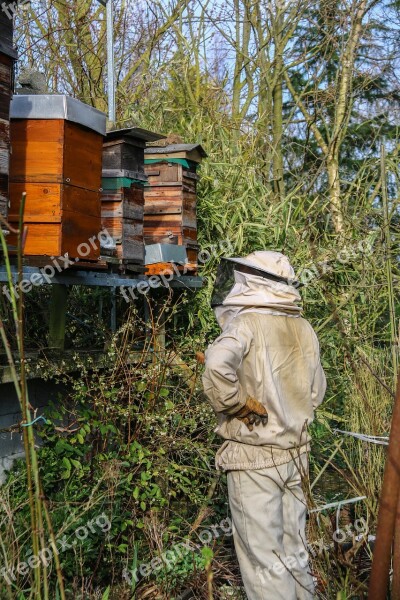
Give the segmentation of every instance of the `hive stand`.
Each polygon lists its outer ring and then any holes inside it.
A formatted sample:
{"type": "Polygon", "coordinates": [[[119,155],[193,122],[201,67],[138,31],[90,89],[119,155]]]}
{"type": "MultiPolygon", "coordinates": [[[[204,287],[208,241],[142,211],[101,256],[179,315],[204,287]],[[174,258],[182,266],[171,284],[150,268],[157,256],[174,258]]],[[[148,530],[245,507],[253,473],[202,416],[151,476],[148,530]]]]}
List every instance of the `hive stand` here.
{"type": "MultiPolygon", "coordinates": [[[[112,332],[116,330],[116,295],[126,289],[129,296],[129,289],[137,287],[139,283],[150,281],[147,276],[138,274],[133,276],[109,272],[100,272],[88,270],[67,270],[50,278],[45,276],[40,267],[25,266],[23,270],[23,279],[30,280],[34,277],[37,285],[51,285],[52,289],[50,308],[49,347],[59,350],[64,350],[66,314],[67,310],[68,286],[73,285],[108,288],[113,298],[110,319],[112,332]]],[[[203,282],[201,277],[184,275],[186,276],[174,276],[168,284],[172,289],[187,289],[194,290],[202,288],[203,282]]],[[[4,293],[4,284],[8,281],[6,267],[0,263],[0,293],[4,293]]],[[[14,284],[18,283],[18,272],[16,266],[11,266],[12,275],[14,284]]],[[[143,298],[151,294],[151,287],[147,294],[143,294],[143,298]]]]}

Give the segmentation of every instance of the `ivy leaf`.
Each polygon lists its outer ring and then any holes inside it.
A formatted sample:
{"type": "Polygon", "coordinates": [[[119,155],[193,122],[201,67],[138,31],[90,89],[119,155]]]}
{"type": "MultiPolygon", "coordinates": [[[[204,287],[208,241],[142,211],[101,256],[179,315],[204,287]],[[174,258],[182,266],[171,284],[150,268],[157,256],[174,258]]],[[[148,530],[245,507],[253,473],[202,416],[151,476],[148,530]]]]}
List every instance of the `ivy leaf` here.
{"type": "Polygon", "coordinates": [[[70,471],[71,469],[71,464],[70,460],[66,457],[63,457],[62,462],[62,463],[66,470],[70,471]]]}

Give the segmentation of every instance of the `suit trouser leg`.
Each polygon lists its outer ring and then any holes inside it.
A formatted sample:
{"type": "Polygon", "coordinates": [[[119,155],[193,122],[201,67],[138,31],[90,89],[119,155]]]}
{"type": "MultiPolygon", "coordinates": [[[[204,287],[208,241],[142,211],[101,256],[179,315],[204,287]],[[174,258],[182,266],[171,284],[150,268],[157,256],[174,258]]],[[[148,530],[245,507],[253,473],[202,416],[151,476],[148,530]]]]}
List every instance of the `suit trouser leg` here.
{"type": "Polygon", "coordinates": [[[283,499],[283,544],[287,560],[287,564],[295,581],[296,587],[296,600],[311,600],[314,596],[314,585],[312,576],[309,567],[309,558],[305,536],[305,531],[307,508],[301,482],[301,476],[302,472],[308,472],[308,457],[304,453],[300,458],[296,458],[290,463],[288,463],[288,479],[284,488],[283,499]]]}
{"type": "Polygon", "coordinates": [[[307,574],[308,566],[308,558],[304,545],[305,511],[305,503],[302,490],[298,483],[298,471],[293,461],[287,464],[255,471],[229,471],[228,476],[228,484],[229,500],[234,528],[234,537],[235,547],[248,600],[309,600],[313,598],[312,592],[303,589],[303,584],[312,591],[312,578],[307,574]]]}

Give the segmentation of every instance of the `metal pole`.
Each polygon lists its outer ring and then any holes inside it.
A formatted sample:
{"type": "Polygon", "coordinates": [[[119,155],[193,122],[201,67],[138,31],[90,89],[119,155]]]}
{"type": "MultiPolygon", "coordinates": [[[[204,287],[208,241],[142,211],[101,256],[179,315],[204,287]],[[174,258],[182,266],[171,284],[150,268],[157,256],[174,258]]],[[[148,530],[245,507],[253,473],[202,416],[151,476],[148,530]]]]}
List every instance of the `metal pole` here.
{"type": "Polygon", "coordinates": [[[108,92],[109,121],[114,124],[116,119],[115,106],[115,76],[114,53],[113,17],[113,7],[112,0],[107,0],[106,9],[107,31],[107,70],[108,92]]]}
{"type": "Polygon", "coordinates": [[[395,528],[396,515],[398,510],[400,479],[400,371],[398,376],[396,397],[393,410],[389,443],[379,507],[378,521],[368,596],[368,600],[386,600],[389,580],[389,575],[391,560],[391,552],[395,528]]]}

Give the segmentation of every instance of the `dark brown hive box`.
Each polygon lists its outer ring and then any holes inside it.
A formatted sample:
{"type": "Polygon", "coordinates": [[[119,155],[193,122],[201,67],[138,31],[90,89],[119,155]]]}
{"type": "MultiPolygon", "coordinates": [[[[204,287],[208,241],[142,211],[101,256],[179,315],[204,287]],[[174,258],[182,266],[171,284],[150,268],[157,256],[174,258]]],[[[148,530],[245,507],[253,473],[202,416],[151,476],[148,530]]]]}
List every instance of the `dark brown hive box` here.
{"type": "Polygon", "coordinates": [[[13,19],[8,17],[12,16],[10,9],[10,1],[0,5],[0,215],[7,219],[8,205],[9,151],[10,147],[9,121],[10,103],[13,91],[14,81],[14,64],[16,57],[16,52],[13,47],[13,19]]]}
{"type": "Polygon", "coordinates": [[[163,147],[148,147],[145,152],[145,169],[149,182],[145,189],[145,203],[144,234],[145,244],[168,243],[182,245],[186,247],[189,263],[196,264],[198,251],[197,236],[196,206],[197,202],[197,169],[203,158],[207,156],[201,145],[197,144],[176,144],[163,147]]]}
{"type": "Polygon", "coordinates": [[[16,9],[12,10],[15,6],[15,2],[10,0],[6,0],[3,2],[2,0],[0,7],[0,52],[12,56],[15,60],[16,56],[15,50],[13,46],[13,15],[16,9]]]}
{"type": "Polygon", "coordinates": [[[102,225],[112,237],[115,244],[114,248],[103,250],[108,254],[128,263],[143,264],[144,258],[143,223],[144,201],[144,186],[147,180],[144,170],[144,151],[146,142],[159,139],[163,136],[138,128],[109,131],[106,136],[103,147],[103,164],[101,210],[102,225]]]}
{"type": "Polygon", "coordinates": [[[101,229],[100,198],[102,147],[106,121],[105,114],[68,96],[48,95],[14,96],[11,106],[11,140],[12,152],[10,164],[10,222],[16,226],[22,193],[27,192],[24,223],[29,228],[24,252],[26,256],[59,256],[68,253],[70,257],[97,260],[100,254],[99,243],[90,244],[90,238],[97,237],[101,229]]]}

